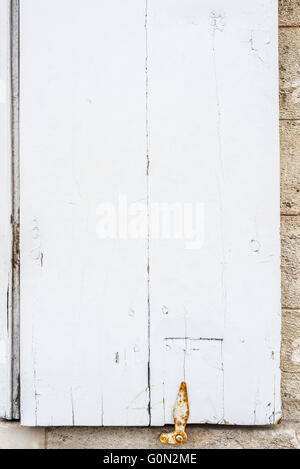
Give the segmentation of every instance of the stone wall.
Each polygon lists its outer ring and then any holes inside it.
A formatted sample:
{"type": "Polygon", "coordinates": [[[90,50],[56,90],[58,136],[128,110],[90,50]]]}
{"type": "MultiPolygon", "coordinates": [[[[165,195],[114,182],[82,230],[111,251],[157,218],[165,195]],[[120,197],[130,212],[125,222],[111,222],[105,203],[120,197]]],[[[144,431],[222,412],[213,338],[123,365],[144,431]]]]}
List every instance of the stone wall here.
{"type": "MultiPolygon", "coordinates": [[[[280,85],[281,137],[281,222],[282,244],[282,307],[283,311],[282,334],[282,387],[283,419],[281,424],[268,428],[262,427],[188,426],[188,441],[185,448],[300,448],[300,0],[279,0],[280,85]]],[[[0,448],[162,448],[158,438],[162,429],[156,428],[137,429],[133,428],[60,428],[38,429],[21,428],[17,423],[1,422],[0,427],[0,448]]]]}
{"type": "Polygon", "coordinates": [[[282,356],[281,360],[283,417],[286,422],[291,420],[300,421],[300,0],[279,0],[279,25],[280,61],[279,68],[280,72],[281,152],[281,228],[282,250],[282,306],[283,312],[282,335],[282,356]]]}

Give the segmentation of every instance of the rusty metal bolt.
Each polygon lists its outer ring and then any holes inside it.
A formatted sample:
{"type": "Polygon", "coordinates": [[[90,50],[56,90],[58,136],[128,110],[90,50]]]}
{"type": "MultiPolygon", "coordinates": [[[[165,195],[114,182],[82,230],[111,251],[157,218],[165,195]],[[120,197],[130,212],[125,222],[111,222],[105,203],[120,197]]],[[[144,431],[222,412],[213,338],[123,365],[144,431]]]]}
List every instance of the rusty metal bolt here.
{"type": "Polygon", "coordinates": [[[179,435],[176,436],[176,440],[178,443],[182,443],[184,439],[183,436],[179,434],[179,435]]]}

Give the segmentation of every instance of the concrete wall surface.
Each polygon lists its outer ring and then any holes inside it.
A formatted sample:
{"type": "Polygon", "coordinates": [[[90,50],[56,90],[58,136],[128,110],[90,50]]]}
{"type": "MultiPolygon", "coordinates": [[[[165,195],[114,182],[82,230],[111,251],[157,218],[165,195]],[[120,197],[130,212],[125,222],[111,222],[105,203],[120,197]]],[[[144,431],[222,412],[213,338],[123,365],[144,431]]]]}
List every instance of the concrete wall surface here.
{"type": "MultiPolygon", "coordinates": [[[[281,357],[283,417],[282,424],[266,428],[258,427],[200,426],[188,426],[188,441],[184,448],[236,448],[300,448],[300,0],[279,0],[280,95],[281,119],[280,123],[281,133],[281,221],[282,243],[282,307],[283,313],[282,336],[282,359],[281,357]]],[[[0,449],[15,448],[51,449],[56,448],[108,448],[163,448],[158,439],[162,428],[25,428],[16,423],[1,421],[0,426],[0,449]]]]}

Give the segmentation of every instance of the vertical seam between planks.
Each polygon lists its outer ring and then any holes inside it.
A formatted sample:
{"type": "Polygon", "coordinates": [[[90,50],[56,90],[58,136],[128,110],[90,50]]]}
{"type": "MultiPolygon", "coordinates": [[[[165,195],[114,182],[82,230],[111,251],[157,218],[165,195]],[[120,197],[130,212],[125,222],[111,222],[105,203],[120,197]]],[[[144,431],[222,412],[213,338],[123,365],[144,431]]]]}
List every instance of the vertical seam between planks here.
{"type": "Polygon", "coordinates": [[[218,70],[216,46],[216,42],[217,31],[223,33],[222,25],[218,26],[217,20],[224,20],[223,16],[216,16],[214,10],[211,15],[212,25],[212,38],[213,70],[215,85],[216,112],[217,114],[217,134],[218,156],[219,164],[218,187],[220,217],[222,261],[222,284],[224,304],[224,328],[226,324],[227,302],[227,295],[225,279],[226,254],[225,251],[225,237],[224,214],[224,205],[223,201],[224,185],[224,170],[223,159],[222,136],[222,122],[221,103],[218,78],[218,70]]]}
{"type": "MultiPolygon", "coordinates": [[[[219,164],[218,187],[220,217],[222,264],[222,271],[221,278],[223,294],[224,308],[223,314],[224,328],[226,330],[227,302],[227,297],[225,271],[226,261],[225,240],[224,208],[223,198],[224,188],[224,172],[223,159],[222,136],[222,122],[221,103],[218,78],[218,69],[216,45],[217,41],[217,32],[222,33],[226,23],[218,25],[218,19],[222,22],[225,18],[221,15],[218,16],[214,11],[211,14],[212,40],[212,50],[213,70],[215,85],[216,112],[217,114],[217,134],[218,156],[219,164]]],[[[225,375],[223,349],[223,342],[221,342],[222,377],[222,400],[223,422],[225,417],[225,375]]]]}
{"type": "Polygon", "coordinates": [[[148,63],[148,0],[145,0],[145,73],[145,78],[146,118],[146,167],[147,189],[147,301],[148,323],[148,392],[149,400],[148,404],[149,426],[151,426],[151,393],[150,360],[151,356],[150,347],[151,331],[150,314],[151,310],[150,305],[150,184],[149,177],[150,171],[149,140],[149,86],[148,63]]]}

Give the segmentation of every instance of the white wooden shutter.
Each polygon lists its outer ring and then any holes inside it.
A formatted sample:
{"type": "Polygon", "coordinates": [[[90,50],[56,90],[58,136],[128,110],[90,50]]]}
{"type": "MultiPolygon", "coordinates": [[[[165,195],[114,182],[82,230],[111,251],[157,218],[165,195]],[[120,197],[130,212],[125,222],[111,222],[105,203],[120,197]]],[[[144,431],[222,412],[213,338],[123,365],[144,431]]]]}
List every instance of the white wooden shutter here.
{"type": "MultiPolygon", "coordinates": [[[[21,4],[20,61],[21,275],[21,408],[23,425],[160,425],[173,422],[172,409],[181,380],[187,381],[190,405],[190,423],[273,424],[280,416],[280,293],[277,17],[277,0],[43,0],[27,0],[21,4]],[[155,209],[174,208],[197,209],[202,228],[196,240],[153,235],[155,209]],[[119,214],[138,203],[146,207],[147,232],[138,239],[131,239],[118,218],[118,231],[108,239],[100,239],[96,229],[104,209],[119,214]]],[[[130,223],[138,215],[128,213],[130,223]]]]}

